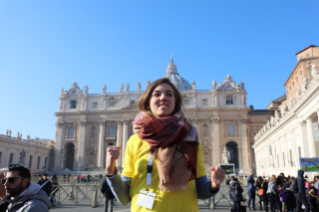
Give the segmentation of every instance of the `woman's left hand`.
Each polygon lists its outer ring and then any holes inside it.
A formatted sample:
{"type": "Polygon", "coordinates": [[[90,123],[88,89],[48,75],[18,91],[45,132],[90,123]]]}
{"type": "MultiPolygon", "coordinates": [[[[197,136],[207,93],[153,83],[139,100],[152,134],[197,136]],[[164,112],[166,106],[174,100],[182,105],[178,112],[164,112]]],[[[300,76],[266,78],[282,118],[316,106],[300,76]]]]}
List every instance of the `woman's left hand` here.
{"type": "Polygon", "coordinates": [[[217,190],[225,178],[225,174],[226,174],[224,170],[217,166],[218,167],[212,167],[210,168],[211,174],[211,189],[213,190],[217,190]]]}

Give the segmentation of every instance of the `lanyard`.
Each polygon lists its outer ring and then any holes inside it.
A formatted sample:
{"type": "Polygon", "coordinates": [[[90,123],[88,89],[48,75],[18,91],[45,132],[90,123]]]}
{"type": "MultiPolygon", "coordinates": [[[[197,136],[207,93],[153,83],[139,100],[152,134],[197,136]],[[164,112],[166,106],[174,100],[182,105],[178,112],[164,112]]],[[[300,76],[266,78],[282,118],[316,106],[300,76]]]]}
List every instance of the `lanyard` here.
{"type": "Polygon", "coordinates": [[[149,157],[147,169],[147,189],[148,191],[151,184],[152,172],[153,165],[154,153],[149,152],[149,157]]]}

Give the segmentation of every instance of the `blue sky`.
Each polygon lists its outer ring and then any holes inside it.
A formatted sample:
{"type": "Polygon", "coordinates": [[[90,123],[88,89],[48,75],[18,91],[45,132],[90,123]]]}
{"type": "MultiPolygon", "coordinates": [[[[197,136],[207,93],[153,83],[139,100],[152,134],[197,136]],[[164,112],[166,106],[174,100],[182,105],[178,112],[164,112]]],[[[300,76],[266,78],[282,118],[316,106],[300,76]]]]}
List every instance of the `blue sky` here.
{"type": "Polygon", "coordinates": [[[130,83],[131,90],[136,90],[136,83],[140,81],[144,90],[147,79],[154,80],[163,76],[172,53],[180,75],[190,82],[195,80],[197,89],[211,89],[212,79],[222,82],[228,73],[238,82],[245,81],[247,94],[247,105],[253,104],[256,109],[266,108],[270,101],[282,95],[285,90],[283,85],[296,63],[295,53],[312,44],[319,45],[318,13],[319,1],[273,1],[269,0],[233,1],[210,0],[204,1],[133,0],[128,1],[68,0],[41,1],[23,0],[6,1],[0,0],[0,87],[1,96],[0,117],[0,134],[4,134],[9,127],[15,137],[19,130],[25,139],[28,133],[33,137],[54,139],[56,118],[54,114],[58,109],[58,100],[61,88],[69,89],[73,81],[77,82],[81,88],[88,84],[90,93],[101,93],[103,84],[107,84],[107,92],[118,92],[120,83],[130,83]]]}

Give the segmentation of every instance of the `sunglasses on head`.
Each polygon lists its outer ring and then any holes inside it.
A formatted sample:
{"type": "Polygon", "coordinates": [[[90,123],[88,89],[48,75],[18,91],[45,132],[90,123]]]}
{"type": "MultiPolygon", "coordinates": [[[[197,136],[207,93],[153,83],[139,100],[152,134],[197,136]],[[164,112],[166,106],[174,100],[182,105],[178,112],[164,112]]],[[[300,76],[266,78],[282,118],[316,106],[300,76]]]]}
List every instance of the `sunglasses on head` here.
{"type": "Polygon", "coordinates": [[[7,178],[3,178],[2,177],[1,182],[3,185],[6,183],[7,180],[9,183],[14,183],[16,177],[17,178],[24,179],[24,177],[23,177],[12,176],[7,178]]]}

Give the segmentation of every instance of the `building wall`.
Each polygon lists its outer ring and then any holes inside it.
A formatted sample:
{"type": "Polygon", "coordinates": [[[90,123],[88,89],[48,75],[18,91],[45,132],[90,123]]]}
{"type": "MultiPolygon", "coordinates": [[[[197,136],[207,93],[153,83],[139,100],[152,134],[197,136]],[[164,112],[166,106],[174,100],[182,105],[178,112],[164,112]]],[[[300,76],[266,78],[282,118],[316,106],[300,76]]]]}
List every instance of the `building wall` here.
{"type": "Polygon", "coordinates": [[[50,140],[38,139],[39,138],[33,139],[22,139],[15,137],[0,134],[0,152],[1,156],[0,161],[0,168],[4,168],[8,167],[10,160],[10,154],[13,153],[13,158],[12,163],[18,163],[22,149],[25,151],[26,155],[25,160],[23,165],[27,167],[33,172],[42,172],[47,171],[54,167],[49,162],[54,158],[50,155],[54,148],[55,142],[50,140]],[[38,157],[40,157],[39,167],[37,167],[38,157]],[[30,156],[32,156],[32,161],[30,167],[30,156]],[[45,162],[45,158],[47,158],[46,164],[45,162]]]}
{"type": "MultiPolygon", "coordinates": [[[[319,105],[319,75],[315,78],[311,78],[307,83],[307,88],[297,96],[287,94],[288,100],[292,97],[294,101],[287,107],[282,107],[285,103],[284,101],[280,107],[280,108],[270,120],[267,124],[262,127],[255,137],[255,143],[253,146],[256,157],[257,168],[256,170],[258,175],[267,175],[276,174],[283,172],[287,175],[297,176],[297,171],[300,167],[299,162],[299,157],[318,157],[318,149],[319,139],[315,139],[313,129],[318,129],[319,105]]],[[[289,78],[294,75],[296,70],[295,68],[289,78]]],[[[287,84],[290,88],[289,79],[287,84]]],[[[318,58],[312,58],[315,60],[318,58]]]]}

